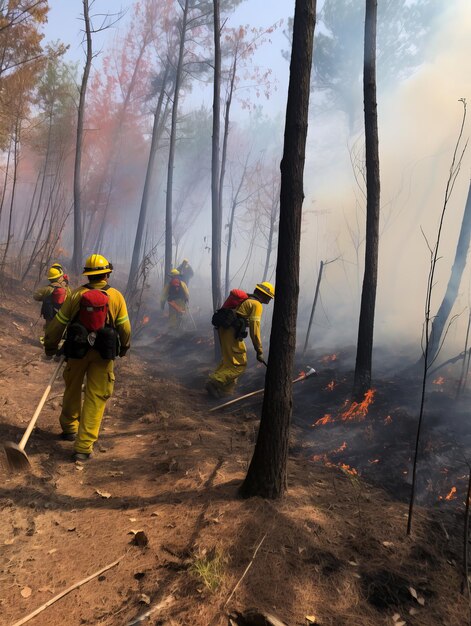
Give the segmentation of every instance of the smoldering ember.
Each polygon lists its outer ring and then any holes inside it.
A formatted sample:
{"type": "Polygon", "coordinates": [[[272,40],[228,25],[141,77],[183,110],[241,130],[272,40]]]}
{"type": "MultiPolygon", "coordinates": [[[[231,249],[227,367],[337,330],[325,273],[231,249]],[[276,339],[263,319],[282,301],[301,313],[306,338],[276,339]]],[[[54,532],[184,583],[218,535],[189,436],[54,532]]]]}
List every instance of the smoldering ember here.
{"type": "Polygon", "coordinates": [[[143,0],[9,0],[0,3],[0,438],[0,623],[9,626],[154,625],[179,626],[462,626],[471,623],[471,264],[471,192],[468,101],[471,88],[471,6],[468,0],[143,0]]]}

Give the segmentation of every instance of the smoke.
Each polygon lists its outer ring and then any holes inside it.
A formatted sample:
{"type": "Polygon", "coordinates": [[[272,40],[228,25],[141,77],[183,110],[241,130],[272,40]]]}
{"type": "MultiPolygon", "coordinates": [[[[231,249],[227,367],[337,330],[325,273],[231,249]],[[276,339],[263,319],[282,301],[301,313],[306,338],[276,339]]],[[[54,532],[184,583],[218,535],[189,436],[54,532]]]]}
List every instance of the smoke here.
{"type": "MultiPolygon", "coordinates": [[[[423,320],[425,295],[430,255],[425,238],[434,245],[453,152],[462,118],[462,104],[457,100],[471,94],[471,76],[467,68],[471,52],[471,8],[466,0],[449,3],[426,51],[426,62],[407,80],[379,90],[378,98],[381,186],[381,236],[375,332],[377,344],[394,341],[396,345],[413,342],[415,350],[419,351],[423,320]]],[[[365,200],[362,174],[364,153],[363,136],[349,138],[344,116],[315,115],[310,128],[309,156],[306,166],[305,228],[302,250],[302,313],[312,300],[319,261],[340,258],[325,268],[325,278],[321,286],[322,307],[317,311],[312,343],[355,340],[358,326],[359,300],[363,270],[365,219],[365,200]]],[[[447,210],[434,290],[433,313],[437,309],[447,285],[468,190],[471,156],[468,149],[447,210]]],[[[465,310],[470,300],[470,272],[468,268],[463,278],[454,313],[463,313],[450,329],[447,344],[449,350],[461,351],[468,315],[465,310]]],[[[470,125],[468,118],[463,138],[468,138],[470,125]]],[[[301,333],[304,320],[301,313],[301,333]]]]}

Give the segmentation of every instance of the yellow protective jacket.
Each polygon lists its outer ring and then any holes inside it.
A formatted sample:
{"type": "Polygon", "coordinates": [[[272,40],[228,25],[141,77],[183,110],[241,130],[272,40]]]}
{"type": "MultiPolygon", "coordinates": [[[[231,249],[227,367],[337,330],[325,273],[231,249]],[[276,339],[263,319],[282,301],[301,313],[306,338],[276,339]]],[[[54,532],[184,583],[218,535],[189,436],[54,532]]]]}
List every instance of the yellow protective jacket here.
{"type": "MultiPolygon", "coordinates": [[[[186,284],[183,280],[180,280],[182,291],[181,297],[178,298],[177,301],[181,301],[188,302],[190,296],[188,288],[186,284]]],[[[162,292],[161,298],[160,302],[162,307],[168,300],[170,286],[170,282],[165,285],[165,286],[162,292]]]]}
{"type": "MultiPolygon", "coordinates": [[[[87,286],[82,286],[72,291],[71,295],[62,306],[60,310],[51,322],[46,331],[44,345],[46,350],[53,350],[57,348],[67,325],[75,319],[79,312],[81,295],[87,290],[87,286]]],[[[128,315],[126,303],[122,294],[117,290],[113,288],[109,288],[106,292],[109,298],[109,314],[112,324],[117,330],[122,348],[130,349],[131,326],[128,315]]],[[[107,285],[107,280],[93,283],[93,288],[102,289],[107,285]]]]}
{"type": "Polygon", "coordinates": [[[260,329],[261,319],[263,311],[262,303],[249,295],[249,298],[243,302],[236,310],[237,315],[243,317],[247,320],[248,324],[249,333],[255,350],[258,354],[263,352],[260,329]]]}
{"type": "Polygon", "coordinates": [[[65,281],[58,280],[52,282],[45,286],[38,288],[34,293],[32,298],[36,301],[43,301],[47,297],[52,294],[55,287],[61,287],[65,289],[66,293],[65,300],[69,298],[71,294],[71,289],[65,281]]]}

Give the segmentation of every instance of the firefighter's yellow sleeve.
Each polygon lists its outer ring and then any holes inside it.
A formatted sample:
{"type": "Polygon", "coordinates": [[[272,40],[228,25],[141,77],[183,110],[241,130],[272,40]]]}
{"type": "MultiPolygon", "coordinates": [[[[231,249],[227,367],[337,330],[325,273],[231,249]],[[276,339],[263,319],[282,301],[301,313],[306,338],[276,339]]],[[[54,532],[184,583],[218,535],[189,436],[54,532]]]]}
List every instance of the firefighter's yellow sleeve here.
{"type": "Polygon", "coordinates": [[[115,327],[119,335],[121,346],[124,348],[130,348],[131,327],[126,304],[124,297],[118,290],[112,288],[107,291],[109,298],[109,311],[115,327]]]}
{"type": "Polygon", "coordinates": [[[33,299],[36,301],[42,301],[53,292],[53,288],[49,285],[38,288],[33,295],[33,299]]]}
{"type": "Polygon", "coordinates": [[[184,281],[181,281],[181,286],[184,294],[184,298],[187,303],[189,300],[190,294],[189,296],[189,291],[188,287],[184,281]]]}
{"type": "Polygon", "coordinates": [[[160,301],[161,306],[163,305],[167,302],[169,290],[169,284],[167,283],[164,287],[162,293],[160,301]]]}
{"type": "Polygon", "coordinates": [[[257,353],[263,353],[263,349],[262,345],[260,327],[263,310],[262,304],[257,300],[249,298],[240,305],[237,310],[237,314],[247,319],[250,336],[254,347],[254,348],[257,353]]]}

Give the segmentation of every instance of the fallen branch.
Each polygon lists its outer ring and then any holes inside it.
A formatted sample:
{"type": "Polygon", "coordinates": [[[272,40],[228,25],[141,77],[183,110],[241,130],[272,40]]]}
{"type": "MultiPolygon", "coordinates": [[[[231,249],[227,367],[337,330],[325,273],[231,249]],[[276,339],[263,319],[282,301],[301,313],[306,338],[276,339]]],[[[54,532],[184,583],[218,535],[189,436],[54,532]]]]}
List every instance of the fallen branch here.
{"type": "Polygon", "coordinates": [[[104,567],[98,571],[83,579],[73,585],[49,600],[27,616],[14,623],[12,626],[20,626],[24,624],[66,595],[75,589],[95,578],[104,572],[110,569],[119,563],[124,557],[124,555],[112,563],[104,567]]]}
{"type": "Polygon", "coordinates": [[[133,626],[141,622],[151,615],[160,610],[166,608],[174,601],[174,597],[170,594],[169,596],[153,607],[130,622],[128,622],[126,626],[133,626]]]}
{"type": "Polygon", "coordinates": [[[251,560],[244,571],[242,575],[235,586],[225,603],[224,602],[223,608],[225,608],[230,601],[240,584],[245,577],[252,565],[256,557],[258,551],[261,546],[267,537],[267,532],[265,534],[257,546],[255,550],[251,560]]]}

